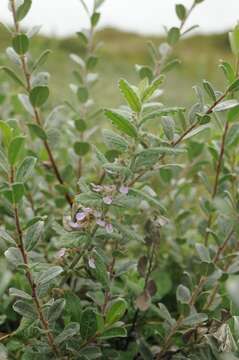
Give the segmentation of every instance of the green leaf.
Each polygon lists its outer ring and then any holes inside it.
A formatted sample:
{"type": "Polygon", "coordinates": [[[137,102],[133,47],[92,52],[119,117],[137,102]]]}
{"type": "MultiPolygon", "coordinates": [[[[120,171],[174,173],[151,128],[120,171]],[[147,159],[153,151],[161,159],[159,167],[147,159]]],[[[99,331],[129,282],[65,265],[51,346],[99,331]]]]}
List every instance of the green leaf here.
{"type": "Polygon", "coordinates": [[[162,67],[161,72],[162,73],[166,73],[170,71],[177,66],[181,64],[181,61],[177,59],[174,59],[168,62],[162,67]]]}
{"type": "Polygon", "coordinates": [[[96,249],[94,249],[92,253],[92,264],[93,262],[94,266],[89,268],[92,274],[104,287],[108,288],[109,284],[109,277],[104,259],[96,249]]]}
{"type": "Polygon", "coordinates": [[[239,89],[239,79],[237,79],[228,87],[228,91],[233,92],[237,92],[239,89]]]}
{"type": "Polygon", "coordinates": [[[7,177],[9,173],[9,167],[7,158],[4,151],[3,152],[3,148],[2,150],[0,145],[0,169],[7,177]]]}
{"type": "Polygon", "coordinates": [[[100,19],[100,13],[96,12],[94,12],[91,17],[91,25],[94,27],[97,25],[100,19]]]}
{"type": "Polygon", "coordinates": [[[176,4],[175,8],[176,12],[177,15],[180,20],[185,20],[187,13],[187,11],[184,5],[180,4],[176,4]]]}
{"type": "Polygon", "coordinates": [[[15,241],[4,229],[0,229],[0,240],[2,240],[7,244],[15,245],[15,241]]]}
{"type": "Polygon", "coordinates": [[[128,145],[128,143],[123,137],[117,134],[112,131],[108,130],[103,130],[103,136],[105,144],[111,149],[114,149],[120,152],[124,152],[127,151],[129,143],[128,145]]]}
{"type": "Polygon", "coordinates": [[[190,315],[186,318],[183,321],[183,326],[194,326],[204,322],[207,321],[208,317],[206,314],[202,313],[196,313],[191,315],[190,315]]]}
{"type": "Polygon", "coordinates": [[[159,87],[162,83],[163,82],[165,77],[162,74],[159,78],[154,80],[147,88],[144,92],[142,97],[142,101],[144,102],[151,98],[151,97],[159,87]]]}
{"type": "Polygon", "coordinates": [[[20,137],[16,137],[10,142],[8,152],[8,158],[10,165],[14,166],[16,163],[20,155],[21,151],[22,150],[24,145],[25,139],[24,137],[18,136],[20,137]]]}
{"type": "Polygon", "coordinates": [[[154,76],[153,73],[152,69],[148,66],[136,65],[136,71],[138,72],[140,79],[144,79],[146,78],[151,82],[154,76]]]}
{"type": "Polygon", "coordinates": [[[67,340],[73,337],[78,334],[79,330],[80,327],[78,323],[70,323],[70,324],[66,326],[64,330],[55,338],[55,342],[58,344],[62,344],[63,343],[67,340]]]}
{"type": "Polygon", "coordinates": [[[96,10],[103,4],[105,0],[95,0],[94,3],[95,3],[94,8],[96,10]]]}
{"type": "Polygon", "coordinates": [[[77,90],[77,95],[80,102],[81,103],[85,103],[88,99],[89,95],[88,90],[87,88],[83,86],[79,86],[77,90]]]}
{"type": "Polygon", "coordinates": [[[183,112],[181,113],[185,112],[185,108],[181,107],[173,107],[165,108],[161,107],[163,108],[145,115],[141,121],[140,125],[141,125],[147,121],[155,119],[158,119],[162,117],[163,116],[178,114],[178,113],[183,112]]]}
{"type": "Polygon", "coordinates": [[[86,155],[89,152],[90,148],[90,144],[86,142],[75,142],[74,145],[74,150],[77,155],[82,156],[86,155]]]}
{"type": "Polygon", "coordinates": [[[234,120],[238,118],[239,112],[239,106],[234,108],[230,110],[229,109],[228,116],[228,118],[227,116],[229,122],[233,122],[234,120]]]}
{"type": "Polygon", "coordinates": [[[30,101],[33,107],[39,107],[43,105],[47,100],[49,96],[49,88],[46,86],[37,86],[33,88],[30,93],[30,101]]]}
{"type": "Polygon", "coordinates": [[[216,101],[216,95],[214,90],[211,84],[211,83],[206,80],[203,80],[203,85],[205,90],[210,98],[214,101],[216,101]]]}
{"type": "Polygon", "coordinates": [[[112,301],[108,304],[106,315],[106,319],[105,320],[107,325],[111,325],[113,324],[122,318],[127,308],[127,304],[125,300],[120,298],[117,299],[112,301]]]}
{"type": "Polygon", "coordinates": [[[36,124],[32,123],[28,123],[27,125],[31,133],[35,135],[37,137],[44,141],[45,140],[47,139],[47,135],[43,128],[36,124]]]}
{"type": "Polygon", "coordinates": [[[1,70],[5,71],[6,74],[14,80],[17,84],[21,86],[25,89],[25,85],[24,83],[19,77],[11,68],[4,66],[3,65],[0,69],[1,70]]]}
{"type": "Polygon", "coordinates": [[[161,120],[161,121],[163,128],[164,132],[166,136],[169,141],[173,141],[174,137],[174,121],[171,117],[167,116],[163,116],[161,120]]]}
{"type": "Polygon", "coordinates": [[[28,319],[36,320],[37,318],[37,314],[34,307],[26,301],[20,300],[17,300],[13,306],[14,311],[21,315],[22,316],[28,319]]]}
{"type": "Polygon", "coordinates": [[[18,94],[18,98],[20,102],[23,107],[31,116],[35,116],[34,110],[30,102],[29,97],[28,95],[24,94],[18,94]]]}
{"type": "Polygon", "coordinates": [[[159,210],[164,213],[166,213],[166,209],[164,207],[158,199],[157,197],[154,197],[150,195],[144,191],[143,190],[135,189],[131,188],[129,194],[133,194],[133,195],[138,197],[142,199],[143,200],[147,201],[151,206],[155,207],[159,210]]]}
{"type": "Polygon", "coordinates": [[[34,63],[32,69],[32,71],[34,71],[45,63],[48,57],[52,52],[52,51],[48,49],[44,51],[43,52],[39,57],[34,63]]]}
{"type": "Polygon", "coordinates": [[[231,65],[228,63],[224,61],[219,65],[220,67],[223,71],[225,76],[230,84],[235,81],[236,77],[233,69],[231,65]]]}
{"type": "Polygon", "coordinates": [[[48,312],[48,316],[47,316],[49,321],[54,321],[58,319],[62,313],[65,307],[65,303],[66,303],[64,299],[58,299],[54,301],[54,302],[50,307],[48,312]]]}
{"type": "Polygon", "coordinates": [[[34,248],[40,239],[43,232],[44,224],[44,222],[43,221],[39,221],[35,223],[28,228],[27,231],[24,241],[25,247],[27,251],[34,249],[34,248]]]}
{"type": "Polygon", "coordinates": [[[239,106],[239,102],[237,100],[231,99],[233,100],[226,100],[222,102],[219,103],[219,104],[214,107],[213,112],[217,112],[226,111],[235,107],[239,106]]]}
{"type": "Polygon", "coordinates": [[[141,111],[141,103],[140,99],[136,93],[133,88],[126,80],[122,79],[119,82],[119,88],[121,91],[125,99],[132,110],[138,113],[141,111]]]}
{"type": "Polygon", "coordinates": [[[100,337],[102,339],[108,339],[121,337],[125,337],[127,336],[127,332],[125,328],[123,327],[114,327],[112,328],[107,330],[102,333],[100,337]]]}
{"type": "Polygon", "coordinates": [[[89,308],[85,310],[84,310],[81,315],[81,319],[80,324],[81,324],[80,329],[80,333],[83,340],[86,340],[94,336],[97,331],[98,326],[97,317],[95,311],[89,308]]]}
{"type": "Polygon", "coordinates": [[[28,13],[30,9],[32,4],[32,0],[24,0],[23,4],[18,7],[16,13],[16,20],[19,21],[20,21],[25,18],[25,17],[28,13]]]}
{"type": "Polygon", "coordinates": [[[195,246],[196,250],[201,261],[207,263],[211,263],[211,259],[209,251],[203,244],[197,243],[195,246]]]}
{"type": "Polygon", "coordinates": [[[8,261],[12,264],[17,267],[18,265],[23,264],[23,261],[22,256],[20,252],[20,250],[15,247],[11,247],[9,248],[4,253],[4,254],[8,261]]]}
{"type": "Polygon", "coordinates": [[[51,281],[61,274],[63,271],[62,267],[58,266],[54,266],[52,267],[51,267],[47,270],[41,273],[38,278],[38,284],[41,285],[45,284],[51,281]]]}
{"type": "Polygon", "coordinates": [[[159,302],[158,307],[152,304],[150,307],[153,311],[172,326],[175,324],[175,320],[172,317],[166,306],[162,303],[160,303],[159,302]]]}
{"type": "Polygon", "coordinates": [[[167,40],[170,45],[175,45],[178,41],[180,37],[180,32],[179,28],[175,27],[172,27],[168,32],[167,40]]]}
{"type": "Polygon", "coordinates": [[[87,61],[86,65],[88,70],[93,70],[97,64],[98,62],[98,57],[94,56],[90,56],[87,60],[87,61]]]}
{"type": "Polygon", "coordinates": [[[1,121],[0,119],[0,128],[2,135],[2,139],[5,146],[8,147],[10,142],[12,139],[13,134],[13,130],[8,124],[6,121],[1,121]]]}
{"type": "Polygon", "coordinates": [[[210,129],[210,125],[206,124],[205,125],[199,126],[188,133],[184,138],[184,140],[190,139],[191,138],[200,133],[201,133],[210,129]]]}
{"type": "Polygon", "coordinates": [[[15,204],[19,203],[22,198],[24,194],[25,190],[23,183],[19,182],[20,183],[14,183],[12,186],[13,200],[15,204]]]}
{"type": "Polygon", "coordinates": [[[13,48],[16,52],[16,53],[20,55],[24,55],[28,50],[29,48],[29,40],[27,36],[28,35],[22,34],[18,34],[13,38],[12,43],[13,48]]]}
{"type": "Polygon", "coordinates": [[[22,162],[18,168],[16,174],[16,181],[19,182],[26,182],[31,175],[37,161],[37,158],[31,156],[27,156],[22,162]]]}
{"type": "Polygon", "coordinates": [[[83,32],[77,32],[77,35],[80,40],[82,46],[86,47],[88,43],[88,39],[85,33],[83,32]]]}
{"type": "Polygon", "coordinates": [[[191,299],[191,295],[190,290],[186,287],[184,285],[180,284],[177,288],[177,290],[176,295],[177,299],[180,303],[187,304],[189,303],[191,299]]]}
{"type": "Polygon", "coordinates": [[[75,121],[75,125],[76,129],[80,132],[84,132],[87,128],[86,122],[82,119],[76,119],[75,121]]]}
{"type": "Polygon", "coordinates": [[[64,294],[66,302],[65,311],[67,316],[69,316],[71,321],[80,322],[81,311],[82,305],[80,297],[73,292],[67,291],[64,294]]]}
{"type": "Polygon", "coordinates": [[[131,137],[137,138],[137,136],[138,136],[136,127],[125,117],[122,115],[114,111],[110,110],[105,110],[105,114],[119,130],[131,137]]]}
{"type": "Polygon", "coordinates": [[[137,154],[136,155],[134,165],[134,169],[138,169],[142,167],[149,167],[156,164],[161,156],[169,155],[170,156],[180,154],[184,151],[183,150],[174,148],[161,146],[161,147],[148,148],[148,149],[143,150],[137,154]]]}
{"type": "Polygon", "coordinates": [[[28,300],[32,300],[32,296],[24,291],[14,288],[10,288],[9,291],[9,295],[15,297],[17,297],[28,300]]]}

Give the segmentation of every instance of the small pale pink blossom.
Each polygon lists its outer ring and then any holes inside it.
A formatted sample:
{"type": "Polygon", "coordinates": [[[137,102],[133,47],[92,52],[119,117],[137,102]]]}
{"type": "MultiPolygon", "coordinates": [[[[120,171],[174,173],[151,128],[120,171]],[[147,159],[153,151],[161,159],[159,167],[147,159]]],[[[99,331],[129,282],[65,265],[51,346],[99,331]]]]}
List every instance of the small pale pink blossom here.
{"type": "Polygon", "coordinates": [[[108,233],[112,233],[113,232],[113,228],[112,224],[108,223],[105,225],[105,228],[108,233]]]}
{"type": "Polygon", "coordinates": [[[96,222],[96,224],[100,226],[101,227],[105,227],[106,224],[104,220],[98,219],[96,222]]]}
{"type": "Polygon", "coordinates": [[[63,248],[59,250],[56,255],[57,258],[61,258],[64,257],[64,256],[66,252],[66,248],[63,248]]]}
{"type": "Polygon", "coordinates": [[[81,227],[81,225],[76,222],[71,221],[70,220],[69,225],[72,229],[80,229],[81,227]]]}
{"type": "Polygon", "coordinates": [[[123,194],[126,194],[127,195],[129,191],[129,188],[126,186],[123,185],[119,188],[119,192],[123,194]]]}
{"type": "Polygon", "coordinates": [[[112,204],[113,200],[112,196],[106,196],[104,197],[103,198],[103,202],[108,205],[112,204]]]}
{"type": "Polygon", "coordinates": [[[86,217],[86,213],[84,212],[78,212],[76,215],[76,220],[80,222],[81,221],[83,221],[86,217]]]}

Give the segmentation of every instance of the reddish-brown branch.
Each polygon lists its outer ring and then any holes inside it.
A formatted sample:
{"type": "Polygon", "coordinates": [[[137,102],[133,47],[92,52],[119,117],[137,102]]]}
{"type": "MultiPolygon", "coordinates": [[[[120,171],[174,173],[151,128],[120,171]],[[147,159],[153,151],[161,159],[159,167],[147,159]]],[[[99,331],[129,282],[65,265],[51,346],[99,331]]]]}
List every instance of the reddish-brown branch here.
{"type": "MultiPolygon", "coordinates": [[[[48,155],[48,157],[51,163],[53,171],[58,181],[61,185],[64,185],[64,182],[61,176],[49,144],[47,140],[43,140],[43,143],[48,155]]],[[[28,68],[25,55],[21,55],[20,58],[21,63],[24,76],[25,76],[26,84],[26,88],[28,92],[29,94],[32,88],[31,85],[31,75],[28,69],[28,68]]],[[[15,0],[11,0],[11,4],[12,10],[15,29],[16,33],[20,32],[19,24],[17,20],[16,11],[16,5],[15,0]]],[[[39,111],[37,108],[33,107],[34,111],[34,119],[37,124],[41,127],[42,127],[42,123],[40,117],[39,111]]],[[[73,201],[69,193],[67,191],[64,196],[71,207],[73,205],[73,201]]]]}
{"type": "MultiPolygon", "coordinates": [[[[37,311],[38,317],[43,328],[46,332],[48,343],[53,352],[60,358],[61,358],[60,352],[55,343],[53,335],[50,330],[48,323],[44,316],[42,307],[37,295],[36,291],[36,287],[37,287],[30,270],[28,256],[24,246],[22,229],[21,227],[19,213],[17,205],[14,202],[13,206],[13,210],[17,236],[16,244],[21,254],[23,261],[25,265],[25,274],[31,289],[32,293],[32,299],[35,305],[37,311]]],[[[14,169],[12,166],[9,178],[9,182],[11,186],[14,182],[14,169]]]]}
{"type": "MultiPolygon", "coordinates": [[[[229,123],[227,120],[224,127],[220,149],[220,152],[216,168],[216,174],[214,182],[212,194],[211,196],[212,200],[214,199],[217,193],[218,189],[220,174],[223,162],[223,159],[225,151],[225,144],[226,138],[228,131],[229,127],[229,123]]],[[[211,227],[213,218],[212,214],[210,214],[208,220],[207,224],[207,228],[204,241],[205,246],[209,245],[208,244],[209,233],[208,229],[211,227]]]]}

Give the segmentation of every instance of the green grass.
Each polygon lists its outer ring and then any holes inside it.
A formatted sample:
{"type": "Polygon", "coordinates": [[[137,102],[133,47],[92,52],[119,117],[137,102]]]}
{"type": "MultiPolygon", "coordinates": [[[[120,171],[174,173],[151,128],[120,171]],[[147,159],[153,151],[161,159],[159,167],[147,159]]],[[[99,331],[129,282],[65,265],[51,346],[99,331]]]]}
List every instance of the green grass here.
{"type": "MultiPolygon", "coordinates": [[[[230,60],[230,52],[226,34],[204,36],[200,35],[190,37],[181,42],[176,46],[175,54],[182,62],[181,66],[168,75],[165,92],[168,105],[175,105],[179,104],[190,105],[194,100],[193,85],[200,84],[201,79],[206,79],[210,81],[219,89],[223,84],[223,75],[221,71],[218,67],[219,62],[218,59],[223,59],[230,60]]],[[[114,29],[106,29],[101,31],[97,35],[97,41],[102,41],[103,45],[99,53],[101,59],[98,66],[98,70],[100,74],[100,81],[94,89],[95,99],[102,106],[116,106],[121,102],[121,98],[117,88],[117,82],[120,77],[126,78],[132,82],[137,82],[137,76],[134,68],[134,64],[148,64],[150,60],[147,49],[147,41],[152,40],[158,45],[164,39],[157,37],[145,37],[131,33],[121,32],[114,29]]],[[[42,51],[49,47],[53,51],[45,68],[51,75],[51,93],[53,102],[68,99],[72,96],[68,84],[73,81],[72,70],[76,67],[69,58],[69,54],[73,52],[78,53],[81,51],[77,37],[75,36],[69,38],[61,39],[50,38],[39,36],[33,43],[32,53],[36,56],[42,51]]],[[[2,54],[5,48],[9,45],[11,40],[9,35],[1,27],[0,34],[0,50],[2,54]]],[[[8,60],[2,55],[0,62],[6,63],[8,60]]]]}

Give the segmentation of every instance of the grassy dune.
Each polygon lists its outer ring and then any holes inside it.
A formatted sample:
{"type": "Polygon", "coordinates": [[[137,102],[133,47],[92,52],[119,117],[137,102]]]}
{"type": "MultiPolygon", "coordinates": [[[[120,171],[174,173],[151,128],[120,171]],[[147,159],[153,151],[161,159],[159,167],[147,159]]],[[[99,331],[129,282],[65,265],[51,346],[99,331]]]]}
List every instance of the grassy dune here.
{"type": "MultiPolygon", "coordinates": [[[[175,50],[175,54],[183,63],[168,76],[166,90],[169,104],[189,104],[193,101],[194,95],[192,90],[192,86],[199,83],[201,79],[208,79],[220,89],[223,79],[222,71],[217,67],[218,59],[225,59],[230,60],[229,48],[227,38],[227,34],[221,34],[217,35],[196,35],[188,38],[178,44],[175,50]]],[[[100,83],[94,88],[96,101],[104,106],[114,106],[120,103],[121,99],[117,89],[117,78],[124,77],[133,82],[138,80],[134,68],[134,64],[148,64],[150,60],[147,49],[147,41],[152,40],[158,45],[164,40],[159,37],[146,37],[131,33],[121,32],[114,29],[104,29],[97,34],[97,38],[103,43],[99,53],[101,57],[98,67],[101,77],[100,83]],[[102,93],[102,87],[105,91],[102,93]]],[[[67,84],[72,80],[72,72],[74,65],[69,58],[69,54],[73,52],[80,53],[81,51],[78,40],[76,36],[62,39],[50,38],[39,36],[34,43],[33,53],[37,56],[41,51],[47,47],[51,48],[53,51],[45,68],[51,75],[52,96],[53,102],[56,98],[64,100],[70,98],[71,94],[67,84]]],[[[0,51],[2,54],[10,42],[9,36],[1,27],[0,34],[0,51]]],[[[6,59],[3,54],[0,58],[0,62],[6,63],[6,59]]]]}

